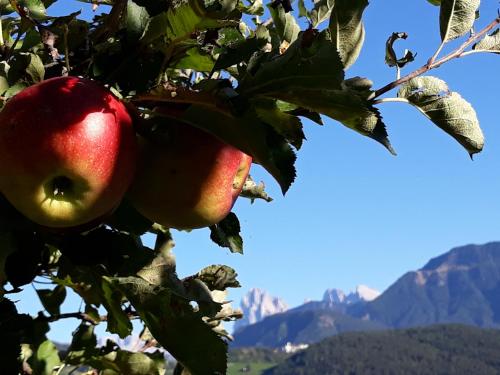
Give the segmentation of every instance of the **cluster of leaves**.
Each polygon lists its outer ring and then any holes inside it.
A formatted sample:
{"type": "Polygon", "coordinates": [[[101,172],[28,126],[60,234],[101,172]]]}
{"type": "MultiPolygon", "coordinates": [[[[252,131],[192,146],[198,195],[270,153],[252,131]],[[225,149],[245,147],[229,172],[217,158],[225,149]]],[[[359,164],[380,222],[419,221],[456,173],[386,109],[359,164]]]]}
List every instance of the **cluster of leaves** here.
{"type": "MultiPolygon", "coordinates": [[[[276,0],[265,6],[261,0],[91,0],[83,1],[100,11],[92,20],[81,19],[79,12],[60,17],[50,17],[50,7],[58,0],[0,0],[0,92],[2,103],[26,87],[47,78],[68,74],[88,77],[102,82],[126,102],[134,117],[137,132],[148,138],[166,121],[176,121],[204,129],[249,154],[274,177],[285,193],[295,178],[295,153],[304,142],[303,118],[322,124],[321,115],[327,116],[394,151],[377,105],[384,101],[380,96],[399,86],[398,99],[416,107],[433,122],[459,141],[470,154],[481,151],[484,140],[473,108],[438,78],[418,76],[456,57],[475,52],[499,52],[498,18],[482,31],[471,35],[458,50],[437,60],[444,43],[467,34],[474,24],[479,0],[432,0],[441,7],[440,18],[442,45],[426,66],[375,91],[369,79],[357,77],[346,78],[346,71],[358,58],[366,34],[362,20],[368,0],[318,0],[308,9],[303,0],[298,0],[298,14],[308,25],[302,31],[289,0],[276,0]]],[[[226,373],[226,333],[219,323],[239,316],[225,301],[226,288],[239,286],[235,271],[225,266],[209,266],[195,275],[181,279],[177,276],[171,249],[173,244],[168,230],[144,219],[125,202],[102,226],[84,233],[55,233],[33,226],[3,200],[0,207],[0,281],[14,288],[0,293],[0,327],[13,347],[2,363],[29,373],[51,374],[50,366],[89,366],[105,373],[154,374],[164,370],[157,354],[129,354],[112,345],[96,350],[92,326],[105,321],[108,331],[124,337],[131,333],[131,318],[141,319],[156,343],[170,352],[179,362],[175,373],[212,374],[226,373]],[[48,323],[68,316],[58,312],[68,287],[81,296],[86,308],[71,316],[83,320],[64,363],[45,336],[48,323]],[[17,314],[15,307],[6,297],[39,275],[49,280],[55,288],[37,291],[45,309],[35,318],[17,314]],[[155,249],[144,247],[140,237],[147,232],[157,234],[155,249]],[[99,307],[107,310],[107,316],[99,316],[99,307]]],[[[211,238],[218,244],[240,253],[242,245],[237,217],[233,215],[211,228],[211,238]]],[[[396,33],[387,41],[387,63],[400,69],[414,59],[412,52],[398,59],[392,46],[404,34],[396,33]]],[[[270,200],[262,186],[248,180],[243,196],[270,200]]]]}

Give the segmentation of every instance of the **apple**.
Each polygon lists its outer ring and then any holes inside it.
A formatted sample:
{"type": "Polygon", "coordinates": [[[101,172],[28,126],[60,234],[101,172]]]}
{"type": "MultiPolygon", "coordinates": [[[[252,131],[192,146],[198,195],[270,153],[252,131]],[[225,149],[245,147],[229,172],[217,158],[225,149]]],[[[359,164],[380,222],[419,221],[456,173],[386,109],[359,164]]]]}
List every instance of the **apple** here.
{"type": "Polygon", "coordinates": [[[0,191],[15,208],[33,222],[47,228],[70,228],[87,224],[106,216],[120,203],[133,178],[137,161],[137,142],[131,119],[123,103],[97,82],[75,77],[58,77],[43,81],[25,89],[8,101],[0,113],[0,191]]]}
{"type": "Polygon", "coordinates": [[[139,212],[149,219],[170,228],[181,229],[193,229],[209,226],[219,222],[229,213],[245,183],[252,162],[252,158],[233,146],[225,143],[209,133],[195,127],[178,123],[165,123],[158,127],[163,133],[154,135],[149,139],[141,138],[138,173],[128,194],[131,202],[139,212]]]}

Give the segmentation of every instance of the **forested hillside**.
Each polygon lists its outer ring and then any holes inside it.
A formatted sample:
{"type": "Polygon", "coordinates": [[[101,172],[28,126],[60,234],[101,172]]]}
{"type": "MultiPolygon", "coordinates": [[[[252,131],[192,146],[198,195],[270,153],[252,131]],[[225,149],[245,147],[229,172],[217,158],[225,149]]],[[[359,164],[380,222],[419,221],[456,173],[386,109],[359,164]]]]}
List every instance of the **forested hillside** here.
{"type": "Polygon", "coordinates": [[[391,331],[368,332],[364,333],[355,332],[347,333],[332,337],[312,346],[306,350],[293,355],[281,364],[265,372],[264,375],[305,375],[368,374],[372,375],[393,374],[404,375],[471,374],[492,375],[500,373],[500,330],[488,330],[459,325],[441,325],[425,328],[391,331]]]}

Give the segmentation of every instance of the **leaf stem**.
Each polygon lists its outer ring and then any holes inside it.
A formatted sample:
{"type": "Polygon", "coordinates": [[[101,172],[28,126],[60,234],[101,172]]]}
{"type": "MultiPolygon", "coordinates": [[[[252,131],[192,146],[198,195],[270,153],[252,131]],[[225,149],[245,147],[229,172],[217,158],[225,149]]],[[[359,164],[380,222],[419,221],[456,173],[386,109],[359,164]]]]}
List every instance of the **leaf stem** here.
{"type": "Polygon", "coordinates": [[[383,98],[375,100],[371,103],[375,104],[379,104],[391,102],[398,102],[409,103],[409,101],[405,98],[399,98],[393,97],[395,98],[390,97],[392,98],[383,98]]]}
{"type": "Polygon", "coordinates": [[[470,52],[464,52],[466,48],[470,46],[481,38],[491,30],[500,24],[500,15],[489,24],[477,33],[472,35],[461,45],[454,51],[438,60],[434,61],[442,48],[441,46],[434,55],[426,64],[405,76],[390,83],[375,91],[373,99],[378,97],[406,82],[428,71],[439,67],[443,64],[453,59],[462,57],[470,52]]]}

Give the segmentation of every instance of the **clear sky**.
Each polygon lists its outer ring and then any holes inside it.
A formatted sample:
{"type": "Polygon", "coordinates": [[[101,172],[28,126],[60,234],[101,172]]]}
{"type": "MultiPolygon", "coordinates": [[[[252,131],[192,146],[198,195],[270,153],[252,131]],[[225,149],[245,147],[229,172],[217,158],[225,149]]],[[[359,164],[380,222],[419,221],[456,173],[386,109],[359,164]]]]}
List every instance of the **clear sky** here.
{"type": "MultiPolygon", "coordinates": [[[[239,303],[241,296],[253,287],[265,288],[272,294],[283,298],[292,306],[300,304],[306,299],[320,299],[325,289],[334,287],[349,291],[360,283],[382,291],[406,272],[422,267],[430,258],[440,255],[453,247],[473,243],[482,243],[500,239],[500,134],[498,110],[500,104],[498,67],[500,56],[480,54],[453,61],[430,73],[447,81],[451,89],[458,92],[475,107],[486,138],[485,150],[471,161],[467,153],[458,143],[435,126],[412,107],[399,103],[387,103],[379,106],[398,156],[392,156],[379,144],[348,129],[328,118],[323,127],[304,121],[304,127],[307,139],[298,155],[296,181],[284,198],[277,185],[258,165],[253,167],[251,173],[255,180],[263,180],[274,201],[269,203],[239,199],[234,209],[241,221],[245,245],[245,255],[232,254],[212,243],[207,228],[188,233],[174,232],[179,276],[187,276],[210,264],[228,264],[238,271],[243,288],[231,290],[230,298],[239,303]]],[[[407,48],[417,53],[416,61],[403,69],[403,75],[423,65],[439,45],[438,7],[431,6],[426,0],[373,0],[365,13],[366,41],[359,59],[346,75],[367,77],[374,81],[376,89],[395,79],[395,71],[384,64],[385,42],[392,32],[407,31],[409,39],[395,43],[399,53],[407,48]]],[[[479,24],[487,24],[496,16],[498,3],[488,0],[483,2],[479,24]]],[[[59,327],[51,336],[59,341],[68,341],[71,328],[66,324],[59,327]]],[[[78,2],[62,1],[64,10],[90,7],[78,2]]],[[[21,301],[19,306],[28,308],[31,304],[21,301]]],[[[396,96],[394,91],[385,96],[396,96]]]]}

